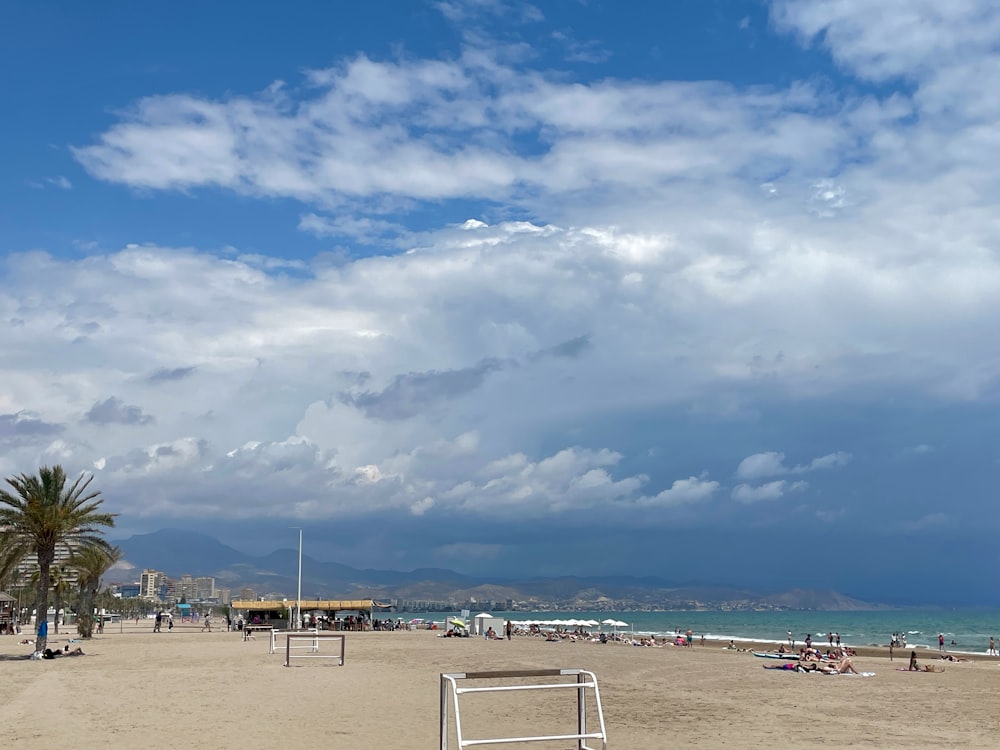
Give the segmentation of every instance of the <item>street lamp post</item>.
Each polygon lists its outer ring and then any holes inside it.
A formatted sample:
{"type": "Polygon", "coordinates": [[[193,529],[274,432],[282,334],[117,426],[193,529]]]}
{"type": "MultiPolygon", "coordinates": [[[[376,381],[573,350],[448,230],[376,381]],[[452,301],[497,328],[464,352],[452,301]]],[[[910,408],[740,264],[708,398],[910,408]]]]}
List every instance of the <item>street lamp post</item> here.
{"type": "Polygon", "coordinates": [[[302,528],[298,528],[299,534],[298,561],[298,582],[296,604],[296,612],[295,627],[292,629],[297,629],[301,627],[301,599],[302,577],[302,528]]]}

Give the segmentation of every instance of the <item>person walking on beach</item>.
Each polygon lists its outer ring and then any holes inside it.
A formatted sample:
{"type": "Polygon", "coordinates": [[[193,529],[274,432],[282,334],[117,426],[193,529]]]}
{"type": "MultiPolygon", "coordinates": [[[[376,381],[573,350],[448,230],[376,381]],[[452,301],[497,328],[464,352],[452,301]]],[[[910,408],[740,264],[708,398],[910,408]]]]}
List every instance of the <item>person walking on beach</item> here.
{"type": "Polygon", "coordinates": [[[511,621],[509,619],[505,625],[505,635],[507,640],[510,641],[512,637],[513,626],[511,621]]]}
{"type": "Polygon", "coordinates": [[[944,637],[942,633],[939,633],[938,639],[939,645],[939,651],[942,652],[945,650],[944,641],[945,641],[944,637]]]}
{"type": "Polygon", "coordinates": [[[989,655],[996,655],[995,641],[992,635],[989,640],[989,655]]]}
{"type": "Polygon", "coordinates": [[[787,633],[788,645],[793,648],[794,648],[794,640],[791,629],[790,631],[789,629],[787,633]]]}
{"type": "Polygon", "coordinates": [[[201,631],[202,633],[206,630],[211,633],[211,623],[210,614],[206,613],[205,615],[203,627],[201,631]]]}
{"type": "Polygon", "coordinates": [[[158,611],[155,616],[153,632],[156,633],[161,632],[163,613],[158,611]]]}

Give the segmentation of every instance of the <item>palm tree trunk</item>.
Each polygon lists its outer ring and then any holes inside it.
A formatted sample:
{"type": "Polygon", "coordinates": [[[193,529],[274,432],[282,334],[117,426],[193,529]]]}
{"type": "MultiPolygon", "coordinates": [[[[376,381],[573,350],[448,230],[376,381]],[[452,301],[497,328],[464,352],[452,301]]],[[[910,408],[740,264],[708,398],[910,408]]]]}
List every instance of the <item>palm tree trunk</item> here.
{"type": "Polygon", "coordinates": [[[54,592],[54,608],[55,612],[54,619],[54,634],[59,635],[60,613],[60,609],[62,604],[60,591],[57,587],[54,592]]]}
{"type": "Polygon", "coordinates": [[[93,613],[95,592],[88,587],[83,587],[80,592],[78,611],[78,615],[77,628],[80,635],[83,639],[92,639],[93,631],[94,617],[93,613]]]}
{"type": "Polygon", "coordinates": [[[47,622],[48,596],[51,559],[46,559],[45,555],[39,553],[38,557],[39,573],[36,600],[36,619],[35,623],[36,633],[35,648],[36,652],[43,651],[47,644],[47,624],[44,635],[39,635],[39,630],[42,622],[47,622]]]}

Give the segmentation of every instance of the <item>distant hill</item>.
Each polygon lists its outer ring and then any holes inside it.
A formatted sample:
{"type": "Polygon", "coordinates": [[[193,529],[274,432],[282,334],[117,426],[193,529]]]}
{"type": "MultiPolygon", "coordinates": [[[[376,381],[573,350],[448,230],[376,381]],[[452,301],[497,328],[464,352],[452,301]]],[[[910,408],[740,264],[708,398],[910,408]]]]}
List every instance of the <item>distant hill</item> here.
{"type": "MultiPolygon", "coordinates": [[[[432,568],[405,572],[356,568],[336,562],[323,562],[303,555],[303,598],[351,598],[400,599],[438,602],[497,601],[515,600],[522,608],[635,609],[713,609],[718,608],[773,609],[860,610],[879,607],[836,592],[798,589],[778,594],[757,592],[729,587],[686,583],[682,585],[654,577],[609,576],[500,579],[465,575],[452,570],[432,568]]],[[[168,529],[115,542],[123,549],[124,559],[138,570],[152,568],[177,578],[184,574],[215,577],[217,585],[235,590],[247,586],[262,595],[272,594],[293,597],[297,588],[298,551],[282,549],[260,557],[246,555],[205,534],[168,529]]]]}
{"type": "Polygon", "coordinates": [[[179,576],[184,573],[195,575],[212,575],[208,571],[219,570],[236,563],[247,562],[250,558],[233,548],[223,544],[213,537],[201,533],[168,529],[164,529],[152,533],[132,536],[128,539],[115,542],[123,551],[125,559],[141,568],[149,568],[166,572],[171,575],[179,576]]]}

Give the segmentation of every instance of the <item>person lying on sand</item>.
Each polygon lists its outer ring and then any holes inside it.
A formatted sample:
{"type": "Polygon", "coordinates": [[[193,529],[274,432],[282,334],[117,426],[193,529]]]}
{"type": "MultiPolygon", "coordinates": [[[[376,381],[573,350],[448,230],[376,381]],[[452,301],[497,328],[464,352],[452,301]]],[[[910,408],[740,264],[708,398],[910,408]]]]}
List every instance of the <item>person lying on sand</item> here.
{"type": "Polygon", "coordinates": [[[781,665],[762,665],[764,669],[775,670],[780,670],[802,672],[811,671],[815,671],[815,665],[811,668],[805,666],[801,664],[789,662],[781,665]]]}
{"type": "Polygon", "coordinates": [[[78,647],[70,652],[69,647],[67,644],[62,651],[58,649],[54,650],[47,648],[43,651],[42,658],[45,659],[52,659],[64,656],[75,656],[84,655],[82,648],[78,647]]]}
{"type": "Polygon", "coordinates": [[[859,674],[858,670],[855,668],[851,659],[846,656],[836,662],[819,664],[816,668],[820,671],[826,674],[859,674]]]}
{"type": "Polygon", "coordinates": [[[950,654],[940,655],[939,659],[954,662],[968,662],[969,659],[962,657],[957,657],[950,654]]]}

